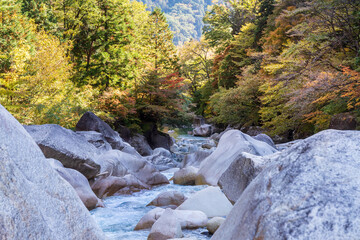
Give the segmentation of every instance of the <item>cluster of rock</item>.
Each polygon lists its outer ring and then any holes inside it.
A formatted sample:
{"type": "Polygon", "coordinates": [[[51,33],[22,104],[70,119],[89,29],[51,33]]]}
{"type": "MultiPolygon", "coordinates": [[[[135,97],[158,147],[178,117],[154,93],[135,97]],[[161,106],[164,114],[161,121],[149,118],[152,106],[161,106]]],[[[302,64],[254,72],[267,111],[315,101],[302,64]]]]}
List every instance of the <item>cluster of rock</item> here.
{"type": "Polygon", "coordinates": [[[263,134],[251,137],[237,130],[228,130],[223,133],[214,135],[219,141],[217,149],[210,155],[201,160],[200,164],[195,167],[190,164],[185,166],[174,174],[174,182],[180,184],[206,184],[221,187],[222,191],[234,206],[224,221],[211,239],[323,239],[357,239],[360,231],[357,225],[360,221],[360,176],[358,172],[360,168],[360,131],[350,131],[326,130],[303,140],[298,140],[284,144],[275,145],[269,137],[263,134]]]}

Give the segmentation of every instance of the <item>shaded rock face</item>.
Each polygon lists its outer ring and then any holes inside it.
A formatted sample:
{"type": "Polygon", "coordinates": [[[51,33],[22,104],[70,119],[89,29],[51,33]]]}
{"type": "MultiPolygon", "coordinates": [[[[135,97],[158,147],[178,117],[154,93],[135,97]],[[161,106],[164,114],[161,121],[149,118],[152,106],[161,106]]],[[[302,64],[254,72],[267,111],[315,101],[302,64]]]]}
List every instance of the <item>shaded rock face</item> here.
{"type": "Polygon", "coordinates": [[[269,155],[278,151],[266,143],[255,139],[246,134],[245,134],[238,130],[229,130],[224,133],[219,142],[217,149],[209,156],[201,162],[197,178],[196,179],[196,184],[200,185],[205,184],[212,185],[216,186],[220,177],[226,170],[235,159],[241,156],[242,152],[245,152],[260,156],[269,155]]]}
{"type": "Polygon", "coordinates": [[[99,152],[97,148],[86,140],[85,138],[68,129],[66,129],[58,125],[50,124],[38,125],[24,126],[24,127],[36,142],[44,154],[46,158],[53,158],[59,160],[65,167],[74,169],[82,173],[88,179],[95,177],[100,172],[100,165],[96,162],[95,157],[99,152]]]}
{"type": "Polygon", "coordinates": [[[191,196],[183,203],[176,210],[196,210],[204,212],[208,217],[226,216],[231,210],[233,206],[226,197],[221,191],[219,187],[213,187],[211,186],[196,193],[191,196]]]}
{"type": "Polygon", "coordinates": [[[103,121],[93,113],[91,112],[86,112],[81,118],[77,124],[76,127],[76,131],[95,131],[101,133],[108,143],[111,145],[113,149],[116,149],[121,150],[124,146],[124,144],[119,134],[112,129],[111,128],[108,124],[103,121]]]}
{"type": "Polygon", "coordinates": [[[150,240],[166,240],[172,238],[180,238],[184,235],[183,234],[181,230],[181,226],[173,210],[167,208],[158,220],[154,223],[152,227],[149,235],[147,239],[150,240]]]}
{"type": "Polygon", "coordinates": [[[355,117],[352,114],[348,113],[339,113],[341,114],[337,114],[332,117],[330,123],[330,127],[328,127],[332,129],[343,130],[355,130],[358,124],[355,117]]]}
{"type": "Polygon", "coordinates": [[[360,232],[359,226],[360,220],[360,172],[360,131],[346,131],[326,130],[297,143],[274,158],[271,164],[267,167],[253,180],[240,197],[224,223],[215,233],[212,239],[216,240],[225,239],[233,240],[238,239],[358,239],[360,232]]]}
{"type": "Polygon", "coordinates": [[[183,185],[195,185],[195,181],[197,176],[198,169],[194,167],[190,166],[189,166],[179,170],[174,173],[174,177],[173,178],[174,184],[183,185]]]}
{"type": "Polygon", "coordinates": [[[1,171],[0,178],[0,235],[2,239],[28,239],[32,240],[43,239],[52,239],[56,240],[71,239],[104,239],[103,233],[90,215],[73,188],[53,170],[41,151],[32,138],[20,124],[0,105],[0,167],[1,171]]]}
{"type": "Polygon", "coordinates": [[[266,165],[270,160],[265,157],[256,156],[250,154],[244,153],[234,160],[228,168],[221,176],[218,183],[223,192],[232,204],[236,204],[235,203],[245,189],[256,176],[264,169],[266,165]]]}
{"type": "Polygon", "coordinates": [[[170,151],[170,147],[173,145],[173,141],[169,134],[168,134],[158,131],[156,125],[154,125],[150,130],[144,133],[144,135],[147,141],[151,147],[152,149],[161,148],[165,148],[165,149],[170,151]]]}
{"type": "Polygon", "coordinates": [[[52,167],[58,172],[60,176],[66,180],[73,187],[80,198],[86,207],[90,210],[103,205],[100,199],[96,196],[92,190],[86,177],[79,172],[73,169],[68,168],[64,168],[62,164],[57,160],[53,159],[47,159],[52,167]]]}
{"type": "Polygon", "coordinates": [[[143,156],[147,156],[152,155],[153,151],[149,144],[144,136],[139,134],[134,134],[128,141],[128,143],[132,146],[143,156]]]}

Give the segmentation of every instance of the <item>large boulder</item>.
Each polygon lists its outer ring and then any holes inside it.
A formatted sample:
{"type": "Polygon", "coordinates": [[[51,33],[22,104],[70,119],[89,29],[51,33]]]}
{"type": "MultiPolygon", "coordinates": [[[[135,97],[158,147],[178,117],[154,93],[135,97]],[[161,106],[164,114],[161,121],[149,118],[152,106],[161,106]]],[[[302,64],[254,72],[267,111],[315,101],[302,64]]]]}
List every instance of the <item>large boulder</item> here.
{"type": "Polygon", "coordinates": [[[0,167],[1,171],[0,178],[0,233],[1,239],[27,239],[31,240],[42,239],[51,239],[55,240],[72,239],[104,239],[104,235],[81,201],[73,188],[53,169],[45,158],[43,154],[32,138],[20,124],[0,104],[0,167]]]}
{"type": "Polygon", "coordinates": [[[111,150],[99,156],[97,161],[101,164],[101,172],[105,173],[106,172],[112,176],[122,177],[128,174],[134,175],[138,179],[142,182],[146,184],[151,185],[168,184],[169,183],[168,179],[155,168],[152,164],[148,162],[144,159],[140,157],[116,150],[111,150]]]}
{"type": "Polygon", "coordinates": [[[221,188],[223,192],[227,197],[232,204],[236,204],[235,203],[245,189],[250,183],[265,167],[270,161],[271,158],[258,156],[247,153],[244,153],[234,160],[225,172],[221,176],[218,182],[218,184],[221,188]]]}
{"type": "Polygon", "coordinates": [[[173,210],[168,208],[164,212],[158,220],[154,223],[152,227],[149,235],[147,239],[150,240],[166,240],[172,238],[179,238],[183,237],[183,234],[181,230],[181,226],[173,210]]]}
{"type": "Polygon", "coordinates": [[[195,185],[195,181],[197,176],[198,169],[194,167],[190,166],[189,166],[179,170],[174,173],[174,177],[173,178],[174,184],[183,185],[195,185]]]}
{"type": "Polygon", "coordinates": [[[53,158],[59,160],[65,167],[74,169],[80,172],[89,179],[94,177],[99,173],[100,165],[96,162],[95,157],[99,153],[98,149],[83,137],[70,130],[54,124],[47,124],[43,125],[38,125],[24,126],[25,128],[39,146],[46,158],[53,158]]]}
{"type": "Polygon", "coordinates": [[[120,135],[111,128],[108,124],[103,121],[93,113],[91,112],[86,112],[80,119],[77,124],[76,127],[76,131],[95,131],[101,133],[103,136],[112,147],[114,149],[116,149],[121,150],[124,146],[123,140],[121,139],[120,135]]]}
{"type": "Polygon", "coordinates": [[[92,190],[88,181],[86,177],[79,172],[73,169],[68,168],[64,168],[62,164],[58,160],[52,159],[47,159],[52,167],[58,172],[60,176],[66,180],[75,190],[78,195],[86,207],[90,210],[103,205],[101,201],[95,194],[92,190]]]}
{"type": "Polygon", "coordinates": [[[152,155],[153,151],[146,139],[143,135],[139,134],[135,134],[129,139],[128,143],[132,146],[143,156],[147,156],[152,155]]]}
{"type": "Polygon", "coordinates": [[[202,125],[201,125],[193,129],[193,134],[194,136],[209,137],[212,133],[212,125],[208,124],[204,124],[202,125]]]}
{"type": "Polygon", "coordinates": [[[180,164],[173,159],[171,153],[167,150],[163,148],[156,148],[151,156],[146,157],[147,161],[151,162],[158,170],[162,171],[167,170],[171,168],[177,168],[180,164]]]}
{"type": "Polygon", "coordinates": [[[212,185],[217,185],[218,181],[221,176],[235,159],[237,158],[244,152],[250,153],[256,155],[262,156],[271,154],[277,152],[277,150],[266,143],[261,141],[256,140],[248,135],[243,133],[238,130],[229,130],[222,136],[219,142],[217,149],[209,156],[201,162],[197,178],[196,179],[196,184],[199,185],[205,184],[212,185]]]}
{"type": "Polygon", "coordinates": [[[219,187],[214,187],[210,186],[198,192],[197,192],[191,196],[183,203],[176,210],[196,210],[204,212],[209,218],[211,217],[226,216],[231,210],[233,206],[226,197],[221,191],[219,187]]]}
{"type": "Polygon", "coordinates": [[[182,204],[186,199],[186,198],[183,193],[176,191],[169,191],[161,193],[154,199],[146,206],[157,206],[161,207],[166,206],[178,206],[182,204]]]}
{"type": "Polygon", "coordinates": [[[157,221],[165,210],[165,209],[158,207],[153,209],[148,212],[141,218],[137,224],[134,229],[135,231],[140,230],[147,229],[151,228],[153,224],[157,221]]]}
{"type": "Polygon", "coordinates": [[[360,183],[360,150],[359,146],[360,138],[360,131],[346,131],[326,130],[297,143],[274,158],[271,164],[267,167],[253,180],[240,197],[226,220],[215,233],[212,239],[216,240],[225,239],[233,240],[238,239],[358,239],[360,232],[360,193],[359,189],[360,183]]]}

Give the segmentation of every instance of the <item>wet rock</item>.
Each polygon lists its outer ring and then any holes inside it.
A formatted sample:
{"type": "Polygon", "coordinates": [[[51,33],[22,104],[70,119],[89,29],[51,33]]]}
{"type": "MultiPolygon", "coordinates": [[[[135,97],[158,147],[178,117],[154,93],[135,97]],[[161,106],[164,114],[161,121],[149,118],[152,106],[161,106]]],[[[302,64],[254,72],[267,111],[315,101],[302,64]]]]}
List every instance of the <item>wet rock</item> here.
{"type": "Polygon", "coordinates": [[[173,178],[174,184],[183,185],[195,185],[195,181],[197,176],[198,169],[194,167],[190,166],[183,168],[174,173],[174,177],[173,178]]]}
{"type": "Polygon", "coordinates": [[[196,179],[196,184],[199,185],[207,184],[210,185],[217,185],[218,181],[221,176],[235,159],[239,157],[243,152],[247,152],[256,155],[262,156],[272,154],[278,151],[266,143],[256,140],[248,135],[245,134],[238,130],[229,130],[221,138],[217,148],[211,155],[201,162],[197,178],[196,179]]]}
{"type": "Polygon", "coordinates": [[[0,104],[0,167],[1,171],[0,178],[0,235],[2,239],[51,239],[55,240],[72,239],[105,239],[104,235],[81,201],[79,197],[71,185],[62,178],[50,165],[37,145],[29,134],[20,124],[16,119],[12,116],[0,104]]]}
{"type": "Polygon", "coordinates": [[[181,226],[173,210],[171,209],[166,209],[159,219],[154,223],[152,227],[149,235],[147,239],[150,240],[164,240],[172,238],[179,238],[183,237],[183,234],[181,230],[181,226]]]}
{"type": "Polygon", "coordinates": [[[59,160],[65,167],[74,169],[82,173],[88,179],[95,177],[99,172],[100,166],[96,161],[95,156],[99,153],[98,149],[83,137],[70,130],[54,124],[46,124],[44,125],[38,125],[24,126],[24,127],[36,142],[44,154],[46,158],[53,158],[59,160]]]}
{"type": "Polygon", "coordinates": [[[176,210],[196,210],[204,212],[208,217],[226,216],[231,210],[233,206],[226,197],[221,191],[219,187],[212,187],[210,186],[194,194],[190,197],[182,204],[176,210]]]}
{"type": "Polygon", "coordinates": [[[159,194],[155,199],[150,202],[147,206],[160,206],[158,207],[164,206],[168,206],[173,205],[178,206],[182,204],[186,199],[186,197],[181,193],[177,191],[167,191],[169,192],[164,192],[159,194]]]}
{"type": "Polygon", "coordinates": [[[95,194],[92,190],[86,177],[79,172],[73,169],[68,168],[64,168],[62,164],[58,160],[52,159],[47,159],[54,170],[56,170],[62,178],[63,178],[73,187],[83,203],[90,210],[103,205],[101,201],[95,194]]]}
{"type": "Polygon", "coordinates": [[[121,150],[124,146],[123,140],[121,138],[119,134],[112,129],[111,128],[108,124],[103,121],[93,113],[91,112],[86,112],[80,119],[76,126],[76,131],[95,131],[101,133],[106,140],[112,147],[114,149],[116,149],[121,150]]]}
{"type": "Polygon", "coordinates": [[[170,151],[170,147],[173,145],[173,141],[169,134],[164,133],[157,130],[157,128],[155,124],[154,123],[150,130],[146,131],[144,134],[147,140],[152,149],[161,148],[165,148],[165,149],[170,151]]]}
{"type": "Polygon", "coordinates": [[[233,240],[238,239],[357,239],[359,235],[360,209],[360,193],[359,189],[360,183],[360,150],[359,146],[360,138],[360,131],[346,131],[326,130],[295,144],[275,157],[270,165],[263,170],[248,186],[238,200],[226,220],[215,233],[212,239],[216,240],[223,239],[233,240]]]}
{"type": "Polygon", "coordinates": [[[232,204],[234,204],[246,188],[250,183],[265,167],[270,161],[270,159],[266,157],[256,156],[248,153],[244,153],[234,160],[228,168],[222,175],[219,180],[218,184],[221,188],[223,192],[232,204]]]}
{"type": "Polygon", "coordinates": [[[216,231],[221,225],[225,220],[225,218],[221,217],[215,217],[211,219],[210,219],[206,225],[206,227],[210,234],[214,234],[216,231]]]}

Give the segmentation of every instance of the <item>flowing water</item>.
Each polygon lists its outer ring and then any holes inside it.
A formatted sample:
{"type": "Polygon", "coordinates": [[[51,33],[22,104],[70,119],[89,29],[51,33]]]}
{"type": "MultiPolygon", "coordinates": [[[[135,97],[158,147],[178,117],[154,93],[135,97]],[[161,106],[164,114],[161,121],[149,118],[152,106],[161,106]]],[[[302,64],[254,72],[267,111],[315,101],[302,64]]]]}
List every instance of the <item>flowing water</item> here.
{"type": "MultiPolygon", "coordinates": [[[[171,184],[155,187],[153,189],[141,191],[130,195],[115,196],[109,197],[104,200],[106,208],[98,208],[90,212],[92,214],[104,232],[110,240],[146,240],[150,230],[132,231],[140,219],[149,211],[154,208],[153,206],[145,207],[150,202],[159,194],[166,191],[178,191],[183,193],[187,197],[196,192],[207,187],[205,186],[186,186],[176,185],[171,182],[171,184]]],[[[208,143],[209,140],[203,138],[188,136],[178,136],[176,147],[179,152],[185,154],[196,151],[203,143],[208,143]]],[[[183,230],[184,236],[185,237],[201,240],[210,239],[205,228],[201,228],[194,230],[183,230]]],[[[173,175],[173,171],[168,171],[163,173],[170,179],[173,175]]]]}

